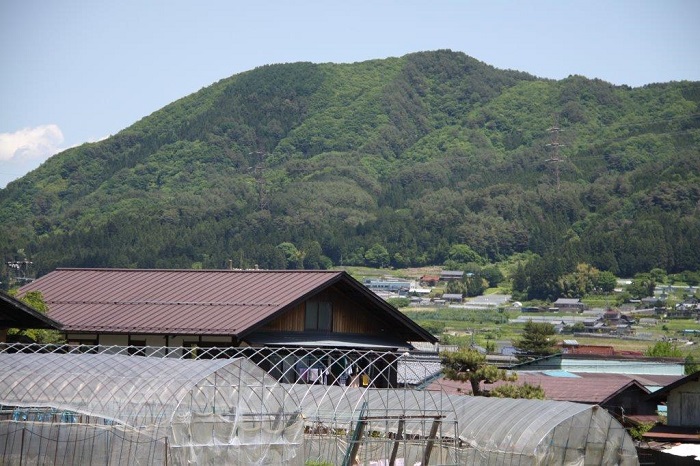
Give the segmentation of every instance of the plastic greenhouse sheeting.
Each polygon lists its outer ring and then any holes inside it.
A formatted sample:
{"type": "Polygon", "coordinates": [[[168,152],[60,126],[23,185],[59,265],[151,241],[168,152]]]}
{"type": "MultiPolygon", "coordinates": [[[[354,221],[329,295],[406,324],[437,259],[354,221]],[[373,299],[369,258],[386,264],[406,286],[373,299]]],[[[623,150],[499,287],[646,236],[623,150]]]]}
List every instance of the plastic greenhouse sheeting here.
{"type": "Polygon", "coordinates": [[[101,354],[0,354],[0,404],[4,408],[0,423],[0,445],[4,446],[0,460],[4,464],[281,464],[302,465],[303,427],[296,403],[276,380],[247,359],[184,360],[101,354]]]}
{"type": "Polygon", "coordinates": [[[363,465],[397,464],[452,465],[639,465],[632,438],[616,420],[600,407],[567,402],[505,399],[452,395],[443,392],[406,389],[380,389],[318,384],[280,384],[247,358],[198,360],[101,354],[58,354],[0,353],[0,464],[175,464],[275,464],[302,465],[307,460],[349,465],[354,460],[363,465]]]}
{"type": "MultiPolygon", "coordinates": [[[[632,439],[621,424],[603,409],[597,406],[569,402],[448,395],[442,392],[386,389],[359,390],[346,387],[309,387],[295,386],[289,388],[299,400],[307,425],[323,425],[328,430],[350,428],[363,416],[369,420],[366,430],[385,433],[394,438],[398,430],[402,430],[405,437],[426,438],[433,419],[440,418],[438,437],[459,439],[453,451],[441,451],[439,464],[528,465],[639,465],[638,458],[632,439]]],[[[336,463],[337,457],[327,458],[334,450],[317,448],[312,455],[336,463]]],[[[389,456],[386,447],[384,452],[375,453],[375,458],[389,456]]]]}

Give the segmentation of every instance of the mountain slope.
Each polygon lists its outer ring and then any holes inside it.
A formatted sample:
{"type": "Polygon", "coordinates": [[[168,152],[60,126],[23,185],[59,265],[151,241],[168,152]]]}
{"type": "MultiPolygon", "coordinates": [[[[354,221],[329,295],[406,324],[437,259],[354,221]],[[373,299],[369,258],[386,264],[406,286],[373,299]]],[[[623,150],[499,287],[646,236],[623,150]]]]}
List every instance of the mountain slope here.
{"type": "Polygon", "coordinates": [[[16,259],[20,248],[35,262],[39,275],[60,266],[121,267],[222,267],[229,266],[279,268],[386,262],[399,266],[443,263],[451,245],[466,244],[486,259],[497,260],[528,249],[540,254],[555,250],[621,275],[660,267],[670,271],[700,270],[700,212],[700,111],[700,83],[667,83],[632,89],[574,75],[562,81],[542,80],[522,72],[498,70],[460,53],[443,50],[345,65],[301,63],[266,66],[227,78],[163,108],[107,140],[70,149],[51,158],[38,169],[0,191],[0,248],[6,260],[16,259]]]}

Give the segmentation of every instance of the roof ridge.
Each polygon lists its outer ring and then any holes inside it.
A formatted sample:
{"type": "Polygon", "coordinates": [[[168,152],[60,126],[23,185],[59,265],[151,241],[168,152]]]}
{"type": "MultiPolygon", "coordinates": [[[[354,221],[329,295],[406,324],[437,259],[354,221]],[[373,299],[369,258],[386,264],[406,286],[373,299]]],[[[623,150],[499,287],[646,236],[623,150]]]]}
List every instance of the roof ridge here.
{"type": "Polygon", "coordinates": [[[303,273],[332,274],[347,273],[346,271],[340,270],[307,269],[299,270],[277,269],[168,269],[156,268],[150,269],[138,268],[134,269],[128,268],[91,268],[69,267],[59,267],[54,271],[79,271],[102,272],[184,272],[191,273],[195,272],[200,273],[206,272],[213,273],[287,273],[301,274],[303,273]]]}
{"type": "Polygon", "coordinates": [[[222,306],[279,306],[281,303],[257,302],[219,302],[197,301],[165,301],[133,300],[76,300],[52,300],[46,302],[53,304],[111,304],[138,305],[142,304],[157,305],[199,305],[222,306]]]}

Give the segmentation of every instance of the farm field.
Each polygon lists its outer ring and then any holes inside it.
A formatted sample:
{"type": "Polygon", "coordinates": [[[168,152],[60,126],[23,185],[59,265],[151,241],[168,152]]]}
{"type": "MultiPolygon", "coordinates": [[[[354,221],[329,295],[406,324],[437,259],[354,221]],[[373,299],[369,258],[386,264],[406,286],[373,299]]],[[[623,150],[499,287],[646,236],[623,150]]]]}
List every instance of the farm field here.
{"type": "MultiPolygon", "coordinates": [[[[497,309],[479,310],[432,306],[430,307],[398,307],[402,312],[425,328],[440,336],[441,342],[445,344],[467,345],[474,344],[490,349],[494,347],[496,351],[518,340],[524,324],[510,323],[511,319],[531,315],[521,313],[512,309],[497,309]]],[[[700,323],[692,319],[666,319],[658,321],[654,326],[635,326],[635,334],[644,335],[649,339],[630,339],[598,335],[584,336],[580,334],[563,333],[555,335],[557,340],[574,339],[584,345],[613,346],[616,351],[644,352],[657,341],[668,340],[680,350],[684,356],[691,355],[696,359],[700,359],[700,335],[688,336],[683,334],[684,330],[700,330],[700,323]]],[[[431,267],[404,269],[375,269],[364,267],[346,267],[346,271],[361,281],[367,278],[395,277],[410,280],[416,280],[424,274],[439,274],[441,267],[431,267]]],[[[598,308],[615,307],[615,295],[597,296],[584,300],[589,306],[598,308]]],[[[507,288],[487,289],[486,294],[509,293],[507,288]]],[[[561,317],[581,316],[580,314],[560,313],[546,313],[548,317],[556,316],[561,317]]],[[[438,286],[433,292],[442,292],[438,286]]],[[[533,319],[538,315],[532,314],[533,319]]]]}

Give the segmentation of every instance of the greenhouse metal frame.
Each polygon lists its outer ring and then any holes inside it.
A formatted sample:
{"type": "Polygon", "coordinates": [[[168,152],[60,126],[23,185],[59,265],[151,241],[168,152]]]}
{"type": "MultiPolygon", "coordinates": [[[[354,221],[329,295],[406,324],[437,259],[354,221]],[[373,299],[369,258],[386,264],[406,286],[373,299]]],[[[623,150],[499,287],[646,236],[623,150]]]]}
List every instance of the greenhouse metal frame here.
{"type": "MultiPolygon", "coordinates": [[[[362,351],[332,348],[202,348],[193,353],[192,348],[80,347],[1,344],[0,349],[0,406],[0,464],[239,464],[428,465],[585,465],[592,464],[639,465],[632,438],[610,414],[600,407],[567,402],[474,397],[421,389],[440,372],[435,357],[387,352],[386,359],[399,361],[396,369],[382,365],[364,370],[372,376],[352,382],[335,375],[330,366],[362,357],[362,351]],[[376,388],[372,381],[381,379],[387,370],[396,370],[404,388],[376,388]],[[306,362],[302,378],[299,364],[290,364],[291,357],[306,362]],[[310,369],[326,367],[320,371],[309,374],[310,369]]],[[[373,352],[371,360],[381,361],[384,355],[373,352]]]]}

